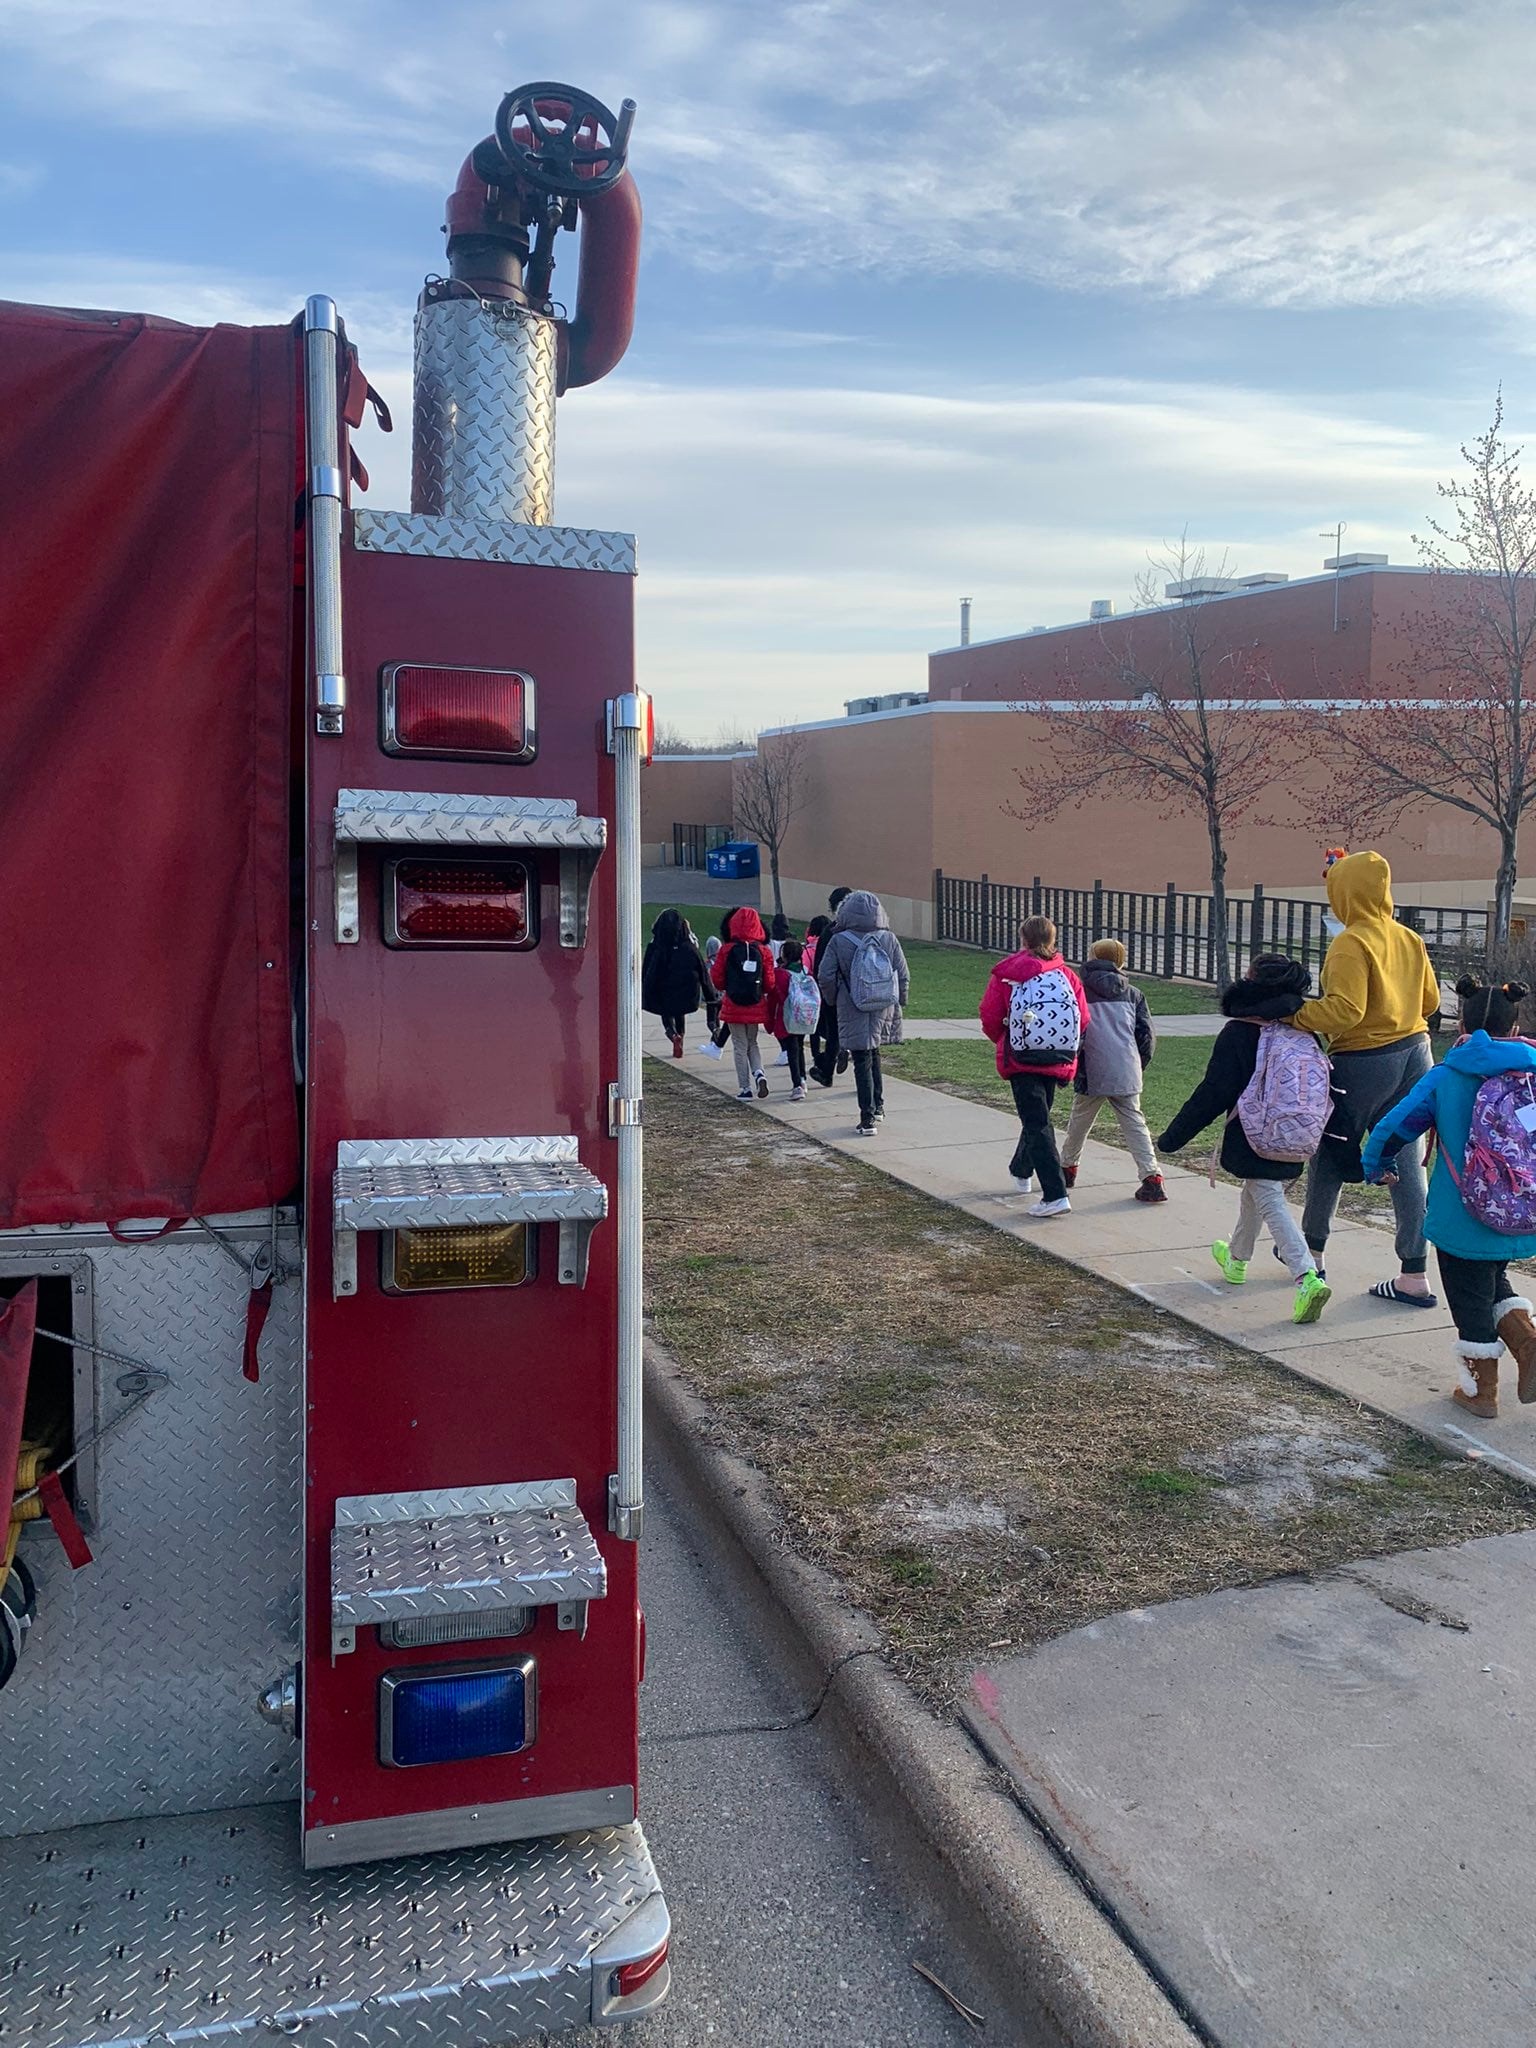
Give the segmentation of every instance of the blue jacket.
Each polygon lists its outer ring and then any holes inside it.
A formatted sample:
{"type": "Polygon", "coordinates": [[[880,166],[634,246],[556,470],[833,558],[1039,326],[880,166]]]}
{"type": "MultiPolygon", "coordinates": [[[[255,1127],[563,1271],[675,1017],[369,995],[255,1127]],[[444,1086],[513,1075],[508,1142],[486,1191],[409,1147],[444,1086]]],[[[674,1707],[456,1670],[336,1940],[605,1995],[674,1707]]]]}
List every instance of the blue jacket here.
{"type": "Polygon", "coordinates": [[[1492,1230],[1467,1213],[1444,1159],[1448,1152],[1460,1172],[1478,1089],[1485,1079],[1504,1072],[1536,1068],[1536,1049],[1522,1040],[1493,1039],[1482,1030],[1451,1047],[1442,1064],[1435,1067],[1372,1128],[1361,1150],[1365,1180],[1376,1182],[1402,1144],[1434,1127],[1440,1135],[1429,1190],[1426,1235],[1436,1247],[1461,1258],[1488,1260],[1527,1260],[1536,1255],[1536,1233],[1513,1237],[1492,1230]]]}

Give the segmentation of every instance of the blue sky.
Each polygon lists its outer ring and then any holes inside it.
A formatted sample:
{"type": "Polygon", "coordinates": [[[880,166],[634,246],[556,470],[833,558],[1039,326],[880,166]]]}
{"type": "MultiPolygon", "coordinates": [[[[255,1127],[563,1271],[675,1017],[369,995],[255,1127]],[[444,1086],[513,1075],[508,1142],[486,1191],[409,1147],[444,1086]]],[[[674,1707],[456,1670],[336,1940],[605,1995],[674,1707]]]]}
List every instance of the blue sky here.
{"type": "MultiPolygon", "coordinates": [[[[924,685],[926,650],[954,640],[958,598],[972,595],[978,638],[1081,617],[1095,596],[1126,602],[1149,549],[1183,529],[1236,572],[1319,570],[1323,528],[1347,519],[1346,545],[1407,561],[1460,441],[1484,426],[1501,379],[1517,437],[1526,421],[1536,277],[1536,126],[1529,113],[1536,16],[1525,0],[1277,0],[1246,6],[1175,0],[943,5],[902,0],[565,0],[540,8],[465,0],[5,0],[0,16],[0,294],[205,319],[285,319],[315,289],[337,297],[375,381],[407,412],[410,315],[423,274],[440,266],[441,199],[507,87],[548,76],[640,102],[631,162],[647,208],[647,242],[636,344],[611,379],[562,403],[556,517],[635,530],[640,539],[640,663],[663,714],[690,732],[836,713],[847,695],[924,685]]],[[[364,441],[378,505],[408,501],[408,432],[364,441]]]]}

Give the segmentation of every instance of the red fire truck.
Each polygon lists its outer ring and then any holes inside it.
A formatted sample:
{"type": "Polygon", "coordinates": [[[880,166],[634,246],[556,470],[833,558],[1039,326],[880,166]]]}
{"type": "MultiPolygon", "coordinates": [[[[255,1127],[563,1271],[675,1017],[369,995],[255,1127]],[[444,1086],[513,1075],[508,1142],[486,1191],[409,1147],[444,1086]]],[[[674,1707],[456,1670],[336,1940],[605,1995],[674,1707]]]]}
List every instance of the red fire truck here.
{"type": "Polygon", "coordinates": [[[428,279],[416,315],[412,511],[365,511],[352,437],[373,397],[332,301],[313,297],[292,327],[196,329],[143,316],[12,306],[0,310],[0,1471],[16,1473],[0,1600],[0,2040],[53,2048],[301,2035],[328,2048],[485,2042],[645,2013],[667,1993],[668,1913],[636,1815],[641,1483],[638,793],[650,713],[632,678],[632,540],[551,523],[556,396],[614,367],[633,323],[641,206],[624,164],[632,111],[541,81],[508,94],[448,200],[446,274],[428,279]],[[580,231],[574,312],[556,308],[555,247],[580,231]]]}

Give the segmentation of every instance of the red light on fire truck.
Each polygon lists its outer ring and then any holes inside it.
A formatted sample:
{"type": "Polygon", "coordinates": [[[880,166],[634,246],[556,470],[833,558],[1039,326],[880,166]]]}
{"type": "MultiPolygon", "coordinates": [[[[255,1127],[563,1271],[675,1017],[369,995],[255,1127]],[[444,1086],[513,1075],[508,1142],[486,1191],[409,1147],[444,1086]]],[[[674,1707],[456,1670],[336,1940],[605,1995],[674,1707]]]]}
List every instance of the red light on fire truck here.
{"type": "Polygon", "coordinates": [[[534,679],[522,672],[480,670],[397,663],[383,668],[381,696],[382,746],[389,754],[446,758],[470,758],[519,763],[533,760],[537,750],[534,679]]]}
{"type": "Polygon", "coordinates": [[[535,942],[535,891],[531,886],[528,866],[522,861],[480,858],[473,860],[408,857],[386,861],[383,896],[385,942],[393,948],[452,948],[526,949],[535,942]]]}

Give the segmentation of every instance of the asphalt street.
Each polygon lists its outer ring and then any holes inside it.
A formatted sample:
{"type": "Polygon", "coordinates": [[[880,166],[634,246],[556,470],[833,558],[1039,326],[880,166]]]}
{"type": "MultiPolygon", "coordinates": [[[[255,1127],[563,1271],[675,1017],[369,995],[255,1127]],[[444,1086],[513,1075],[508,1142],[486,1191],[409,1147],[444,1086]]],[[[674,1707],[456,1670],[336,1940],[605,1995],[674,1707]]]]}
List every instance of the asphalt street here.
{"type": "MultiPolygon", "coordinates": [[[[633,2031],[638,2048],[804,2048],[804,2044],[836,2044],[836,2048],[935,2048],[968,2041],[1019,2042],[977,1967],[942,1925],[918,1881],[870,1833],[833,1743],[815,1722],[788,1727],[809,1705],[774,1668],[773,1651],[753,1609],[713,1562],[711,1532],[695,1522],[664,1464],[649,1468],[641,1592],[647,1617],[649,1670],[642,1698],[642,1816],[673,1915],[673,1989],[667,2004],[633,2031]],[[975,2033],[912,1968],[920,1960],[988,2020],[984,2034],[975,2033]]],[[[612,2043],[626,2035],[584,2030],[562,2044],[612,2043]]]]}

